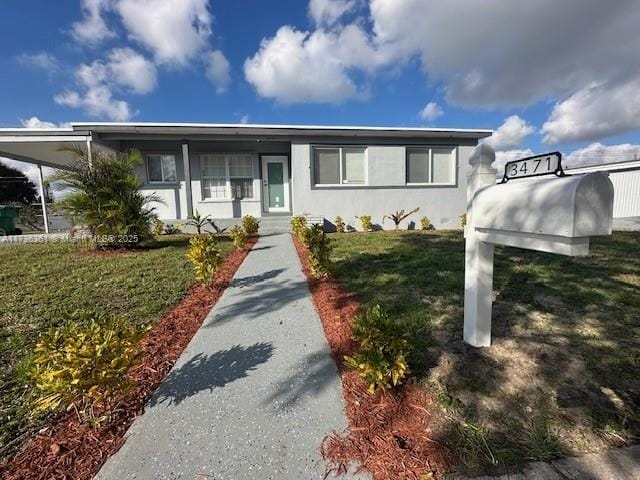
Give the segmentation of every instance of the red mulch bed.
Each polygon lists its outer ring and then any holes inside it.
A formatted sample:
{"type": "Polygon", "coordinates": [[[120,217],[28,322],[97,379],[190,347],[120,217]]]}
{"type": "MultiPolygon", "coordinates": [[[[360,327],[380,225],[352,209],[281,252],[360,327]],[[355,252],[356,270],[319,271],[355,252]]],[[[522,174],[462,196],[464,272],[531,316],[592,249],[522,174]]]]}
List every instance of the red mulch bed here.
{"type": "Polygon", "coordinates": [[[427,393],[413,382],[409,382],[392,391],[371,395],[366,384],[354,370],[344,368],[343,356],[353,354],[358,345],[351,339],[352,320],[361,307],[353,295],[345,291],[333,277],[314,279],[310,274],[307,250],[294,235],[294,242],[311,290],[315,307],[321,319],[327,340],[341,375],[349,428],[345,432],[332,434],[325,438],[321,448],[323,456],[328,463],[326,475],[346,473],[350,466],[359,465],[359,469],[370,472],[375,480],[419,480],[429,474],[437,476],[450,469],[453,463],[453,457],[447,449],[431,437],[429,407],[433,402],[427,393]]]}
{"type": "Polygon", "coordinates": [[[234,251],[226,257],[211,285],[194,284],[184,298],[170,310],[155,324],[142,341],[142,347],[146,353],[141,362],[130,370],[129,375],[136,383],[130,391],[119,398],[111,421],[95,429],[89,425],[80,423],[75,413],[66,413],[52,426],[42,430],[24,446],[22,450],[0,468],[0,477],[4,480],[79,480],[90,479],[96,474],[107,458],[114,454],[124,442],[123,437],[135,418],[143,413],[146,402],[167,374],[202,323],[207,314],[216,303],[228,285],[240,265],[257,240],[252,237],[243,251],[234,251]]]}

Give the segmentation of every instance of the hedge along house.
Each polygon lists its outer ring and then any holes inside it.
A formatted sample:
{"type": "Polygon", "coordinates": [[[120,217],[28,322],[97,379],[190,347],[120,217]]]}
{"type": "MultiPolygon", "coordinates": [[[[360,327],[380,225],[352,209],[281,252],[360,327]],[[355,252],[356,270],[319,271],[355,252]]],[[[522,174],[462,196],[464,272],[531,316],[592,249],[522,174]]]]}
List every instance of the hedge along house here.
{"type": "Polygon", "coordinates": [[[492,135],[490,130],[372,127],[140,123],[73,123],[70,128],[46,130],[0,129],[0,156],[53,167],[68,168],[69,159],[57,151],[61,144],[74,143],[121,152],[136,148],[143,154],[144,162],[137,171],[145,191],[160,196],[164,202],[155,205],[159,218],[168,223],[179,222],[191,216],[196,211],[227,224],[247,214],[269,220],[303,214],[330,225],[339,214],[348,225],[359,227],[357,216],[370,215],[374,224],[391,229],[392,222],[383,223],[383,216],[399,210],[420,207],[420,212],[403,223],[405,229],[425,214],[437,228],[459,228],[459,215],[466,210],[466,170],[470,153],[480,139],[492,135]]]}

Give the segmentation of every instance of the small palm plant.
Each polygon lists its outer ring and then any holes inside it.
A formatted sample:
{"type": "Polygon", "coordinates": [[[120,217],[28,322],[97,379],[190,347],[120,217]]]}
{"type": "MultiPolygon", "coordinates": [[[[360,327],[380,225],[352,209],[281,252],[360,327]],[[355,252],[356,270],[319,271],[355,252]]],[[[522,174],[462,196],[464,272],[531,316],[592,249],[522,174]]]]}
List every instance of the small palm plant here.
{"type": "Polygon", "coordinates": [[[392,214],[383,216],[383,221],[388,218],[394,222],[396,231],[399,227],[400,223],[411,215],[419,211],[419,207],[418,207],[406,213],[404,209],[398,211],[392,214]]]}
{"type": "Polygon", "coordinates": [[[180,224],[182,226],[191,226],[195,228],[199,236],[202,232],[202,230],[206,225],[210,225],[212,222],[210,215],[202,216],[197,209],[194,215],[186,221],[180,224]]]}
{"type": "Polygon", "coordinates": [[[82,223],[95,238],[97,247],[132,247],[152,237],[150,225],[155,216],[151,202],[163,202],[158,196],[142,194],[141,184],[135,173],[135,168],[143,162],[139,151],[132,150],[125,154],[116,155],[92,149],[90,162],[86,152],[79,146],[75,145],[60,150],[71,152],[75,158],[70,170],[56,170],[54,174],[47,179],[48,183],[55,182],[62,188],[70,192],[55,203],[82,223]]]}

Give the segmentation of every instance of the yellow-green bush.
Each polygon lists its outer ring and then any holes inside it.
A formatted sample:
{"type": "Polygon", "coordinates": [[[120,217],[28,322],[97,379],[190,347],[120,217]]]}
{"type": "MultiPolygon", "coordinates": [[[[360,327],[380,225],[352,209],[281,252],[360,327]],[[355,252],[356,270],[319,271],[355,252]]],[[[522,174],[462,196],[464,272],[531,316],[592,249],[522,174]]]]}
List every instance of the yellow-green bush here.
{"type": "Polygon", "coordinates": [[[312,275],[316,278],[324,277],[330,273],[331,269],[331,263],[330,256],[332,248],[331,241],[324,232],[322,226],[317,224],[310,227],[306,227],[302,233],[302,240],[309,251],[310,268],[312,275]]]}
{"type": "Polygon", "coordinates": [[[399,384],[408,372],[406,357],[408,350],[408,343],[396,322],[384,312],[380,306],[376,305],[357,316],[354,322],[352,338],[359,343],[359,350],[352,356],[345,356],[345,365],[356,370],[361,377],[369,384],[369,390],[372,394],[379,390],[385,390],[399,384]]]}
{"type": "Polygon", "coordinates": [[[423,216],[420,221],[422,230],[435,230],[435,228],[431,223],[429,218],[425,216],[423,216]]]}
{"type": "Polygon", "coordinates": [[[307,218],[303,215],[293,216],[291,220],[292,231],[294,235],[301,239],[303,238],[304,232],[307,227],[307,218]]]}
{"type": "Polygon", "coordinates": [[[157,218],[154,218],[151,225],[153,236],[157,236],[161,235],[164,231],[165,226],[163,222],[157,218]]]}
{"type": "Polygon", "coordinates": [[[335,221],[336,231],[339,233],[344,233],[345,231],[345,225],[343,220],[341,216],[337,216],[335,219],[335,221]]]}
{"type": "Polygon", "coordinates": [[[467,215],[468,214],[464,213],[459,216],[461,228],[463,228],[464,229],[467,223],[467,215]]]}
{"type": "Polygon", "coordinates": [[[254,217],[250,215],[246,215],[242,217],[242,226],[247,235],[254,235],[258,233],[259,227],[259,221],[254,217]]]}
{"type": "Polygon", "coordinates": [[[373,226],[370,215],[363,215],[358,217],[360,221],[361,227],[363,231],[371,231],[373,228],[373,226]]]}
{"type": "Polygon", "coordinates": [[[80,313],[71,318],[63,327],[51,329],[43,334],[36,346],[34,363],[29,375],[38,395],[34,411],[54,410],[62,406],[68,407],[81,401],[79,412],[82,420],[92,419],[93,407],[99,405],[109,411],[111,401],[116,393],[124,391],[131,386],[131,381],[126,374],[129,368],[139,361],[142,352],[138,343],[147,329],[128,324],[119,319],[96,313],[80,313]]]}
{"type": "Polygon", "coordinates": [[[234,246],[239,250],[244,248],[248,240],[248,236],[243,227],[239,225],[235,225],[229,230],[229,234],[233,241],[234,246]]]}
{"type": "Polygon", "coordinates": [[[210,234],[205,234],[192,237],[190,240],[190,248],[186,255],[194,266],[196,279],[206,283],[211,282],[215,273],[222,262],[223,258],[222,253],[215,237],[210,234]]]}

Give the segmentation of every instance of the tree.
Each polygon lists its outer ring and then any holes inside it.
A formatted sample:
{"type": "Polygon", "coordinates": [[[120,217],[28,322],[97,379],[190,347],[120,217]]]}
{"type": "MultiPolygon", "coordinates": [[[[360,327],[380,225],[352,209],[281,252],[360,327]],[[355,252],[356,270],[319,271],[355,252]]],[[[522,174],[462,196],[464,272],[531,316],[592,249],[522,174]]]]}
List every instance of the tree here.
{"type": "Polygon", "coordinates": [[[13,202],[27,204],[35,202],[38,198],[38,194],[36,186],[30,181],[26,175],[17,169],[0,163],[0,204],[12,203],[13,202]]]}
{"type": "Polygon", "coordinates": [[[58,183],[61,188],[69,190],[68,194],[55,203],[82,222],[95,237],[99,247],[131,247],[152,237],[150,223],[155,216],[153,207],[149,206],[149,202],[162,202],[156,195],[144,195],[141,191],[141,184],[135,173],[135,167],[142,163],[140,152],[132,151],[125,154],[113,155],[98,150],[92,151],[92,162],[89,161],[83,149],[77,146],[64,148],[75,155],[75,160],[71,170],[58,170],[46,181],[58,183]]]}

